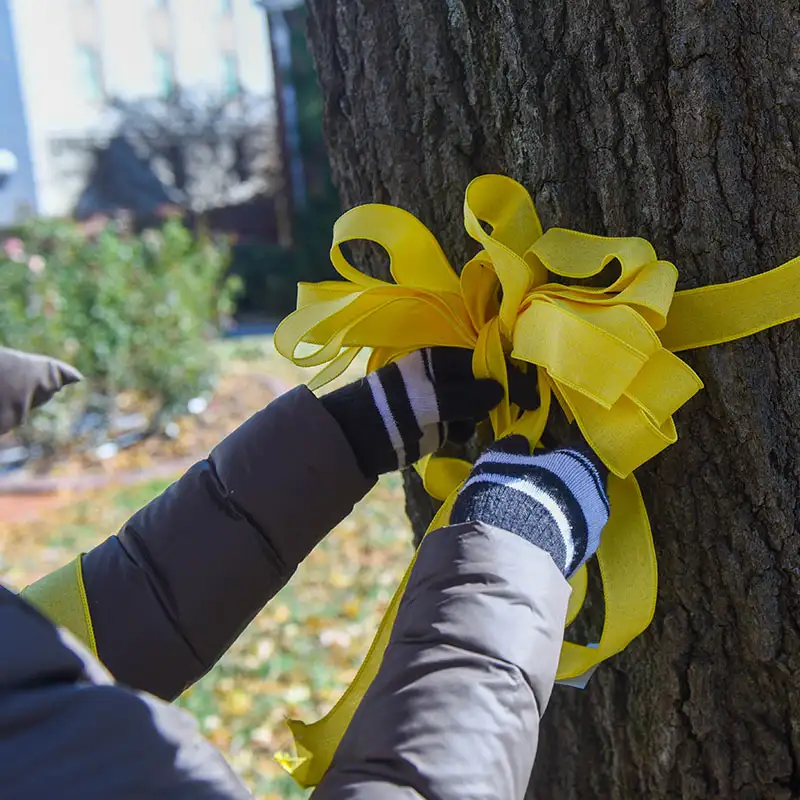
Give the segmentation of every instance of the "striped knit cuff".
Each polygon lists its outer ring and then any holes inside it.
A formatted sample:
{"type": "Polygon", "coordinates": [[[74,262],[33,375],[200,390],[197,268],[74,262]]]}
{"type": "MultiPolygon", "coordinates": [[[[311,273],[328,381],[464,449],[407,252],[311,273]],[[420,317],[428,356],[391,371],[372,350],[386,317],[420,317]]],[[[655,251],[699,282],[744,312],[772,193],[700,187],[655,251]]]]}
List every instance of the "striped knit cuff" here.
{"type": "Polygon", "coordinates": [[[604,484],[606,479],[588,457],[576,450],[562,450],[533,456],[528,453],[527,442],[521,437],[513,437],[500,442],[482,455],[456,501],[451,517],[452,522],[480,521],[512,532],[549,552],[559,569],[568,576],[593,555],[599,545],[601,533],[608,519],[610,511],[604,484]]]}
{"type": "Polygon", "coordinates": [[[369,374],[366,378],[348,385],[321,398],[324,407],[338,422],[350,444],[364,475],[371,477],[404,467],[417,461],[423,455],[434,451],[446,440],[446,426],[440,422],[440,412],[434,383],[430,350],[421,350],[369,374]]]}
{"type": "Polygon", "coordinates": [[[397,466],[401,468],[416,462],[423,454],[433,452],[445,441],[445,431],[440,416],[429,350],[422,350],[370,374],[366,379],[376,408],[396,454],[397,466]]]}

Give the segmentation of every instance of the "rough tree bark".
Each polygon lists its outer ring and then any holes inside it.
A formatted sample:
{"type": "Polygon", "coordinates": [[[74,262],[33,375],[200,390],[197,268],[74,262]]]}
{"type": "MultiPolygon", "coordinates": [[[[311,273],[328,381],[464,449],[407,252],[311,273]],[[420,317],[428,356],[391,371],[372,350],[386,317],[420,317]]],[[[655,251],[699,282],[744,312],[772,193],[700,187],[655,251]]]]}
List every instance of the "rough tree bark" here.
{"type": "MultiPolygon", "coordinates": [[[[461,223],[463,190],[474,175],[497,171],[519,179],[532,193],[546,227],[555,224],[605,235],[643,235],[679,267],[681,288],[740,278],[774,267],[800,252],[800,6],[793,0],[309,0],[311,37],[326,102],[326,127],[336,181],[347,206],[373,200],[401,205],[419,216],[438,236],[455,265],[472,253],[461,223]]],[[[599,671],[585,692],[557,687],[547,714],[533,784],[536,798],[800,798],[800,580],[798,494],[800,475],[800,327],[799,323],[686,356],[706,382],[706,390],[678,413],[679,443],[639,472],[656,539],[661,579],[657,614],[653,626],[622,655],[599,671]]],[[[430,507],[417,504],[417,522],[423,524],[430,507]]]]}

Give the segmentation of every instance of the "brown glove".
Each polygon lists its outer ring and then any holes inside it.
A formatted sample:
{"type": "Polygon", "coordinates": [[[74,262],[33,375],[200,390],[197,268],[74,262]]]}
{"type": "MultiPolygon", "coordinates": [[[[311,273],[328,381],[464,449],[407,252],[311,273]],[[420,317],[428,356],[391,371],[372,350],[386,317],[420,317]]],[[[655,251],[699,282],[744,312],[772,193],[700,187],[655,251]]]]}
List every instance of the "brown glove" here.
{"type": "Polygon", "coordinates": [[[60,361],[45,356],[35,355],[0,347],[0,436],[24,422],[29,411],[47,402],[63,387],[80,381],[83,377],[76,369],[60,361]]]}

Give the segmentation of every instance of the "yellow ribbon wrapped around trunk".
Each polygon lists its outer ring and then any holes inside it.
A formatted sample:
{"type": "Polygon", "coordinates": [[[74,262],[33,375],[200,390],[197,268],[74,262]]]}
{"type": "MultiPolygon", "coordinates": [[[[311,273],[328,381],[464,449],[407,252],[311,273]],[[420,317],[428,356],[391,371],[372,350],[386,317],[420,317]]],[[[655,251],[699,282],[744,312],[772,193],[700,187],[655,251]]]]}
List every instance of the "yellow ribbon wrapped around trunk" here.
{"type": "MultiPolygon", "coordinates": [[[[623,649],[650,624],[656,603],[657,567],[648,518],[633,471],[677,439],[672,415],[703,386],[701,380],[674,352],[735,339],[800,316],[800,257],[766,274],[734,283],[675,293],[677,270],[671,263],[659,260],[651,244],[642,238],[608,238],[556,228],[543,232],[530,194],[507,176],[487,175],[475,179],[467,188],[464,207],[465,230],[482,248],[457,276],[432,233],[411,214],[392,206],[364,205],[343,214],[334,227],[331,261],[344,280],[299,285],[297,310],[280,325],[274,337],[278,351],[302,367],[324,366],[309,385],[316,390],[344,371],[364,346],[371,349],[368,372],[425,346],[452,346],[472,349],[474,375],[493,378],[507,386],[506,359],[537,369],[541,406],[524,414],[506,399],[490,416],[495,438],[521,432],[536,446],[544,430],[552,398],[576,421],[587,441],[610,469],[611,516],[597,554],[605,600],[604,626],[599,643],[592,647],[564,642],[557,677],[571,680],[623,649]],[[365,275],[347,262],[340,245],[352,240],[370,240],[383,246],[390,257],[393,284],[365,275]],[[620,272],[609,286],[593,287],[574,283],[598,275],[613,261],[620,272]],[[302,344],[315,346],[306,356],[297,354],[302,344]]],[[[317,785],[328,768],[340,740],[380,664],[413,561],[385,615],[360,671],[332,712],[312,725],[291,721],[297,754],[279,759],[302,786],[317,785]]],[[[457,459],[430,457],[417,464],[427,492],[444,503],[429,530],[447,524],[451,504],[471,465],[457,459]]],[[[567,625],[574,621],[586,594],[585,566],[573,578],[567,625]]]]}

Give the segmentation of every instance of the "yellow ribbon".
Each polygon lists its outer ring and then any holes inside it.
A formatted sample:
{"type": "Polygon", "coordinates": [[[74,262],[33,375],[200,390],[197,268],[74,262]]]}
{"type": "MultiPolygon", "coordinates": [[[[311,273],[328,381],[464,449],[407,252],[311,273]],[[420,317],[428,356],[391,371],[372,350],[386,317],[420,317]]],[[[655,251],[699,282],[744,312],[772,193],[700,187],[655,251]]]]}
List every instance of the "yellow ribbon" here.
{"type": "MultiPolygon", "coordinates": [[[[536,446],[545,427],[552,397],[576,421],[587,441],[610,469],[609,491],[612,511],[597,554],[605,598],[604,628],[596,648],[564,642],[557,679],[572,679],[627,647],[651,622],[656,602],[657,567],[648,518],[633,471],[677,439],[672,415],[703,386],[701,380],[674,352],[735,339],[800,316],[800,257],[768,273],[738,282],[675,293],[677,270],[671,263],[659,260],[651,244],[642,238],[609,238],[556,228],[543,232],[533,202],[524,187],[505,176],[488,175],[475,179],[467,188],[464,207],[465,229],[482,248],[457,276],[431,232],[411,214],[392,206],[366,205],[347,211],[335,224],[331,260],[344,280],[299,285],[297,310],[280,325],[275,335],[276,349],[301,367],[325,366],[309,384],[315,390],[342,373],[364,346],[372,349],[368,372],[425,346],[452,346],[472,349],[474,375],[494,378],[507,386],[506,357],[525,368],[536,368],[541,400],[538,410],[523,413],[507,399],[489,415],[496,438],[519,432],[536,446]],[[341,246],[351,240],[370,240],[383,246],[390,257],[393,284],[362,274],[345,259],[341,246]],[[575,281],[596,276],[613,261],[619,265],[619,276],[605,287],[576,286],[575,281]],[[314,347],[301,356],[302,345],[314,347]]],[[[302,786],[317,785],[328,768],[336,748],[380,664],[413,561],[385,615],[360,671],[332,711],[313,725],[289,721],[298,754],[279,759],[302,786]]],[[[445,502],[428,530],[448,524],[450,506],[471,465],[458,459],[429,457],[417,465],[429,495],[445,502]]],[[[586,594],[586,571],[583,567],[573,578],[567,625],[577,616],[586,594]]]]}

